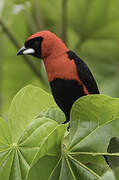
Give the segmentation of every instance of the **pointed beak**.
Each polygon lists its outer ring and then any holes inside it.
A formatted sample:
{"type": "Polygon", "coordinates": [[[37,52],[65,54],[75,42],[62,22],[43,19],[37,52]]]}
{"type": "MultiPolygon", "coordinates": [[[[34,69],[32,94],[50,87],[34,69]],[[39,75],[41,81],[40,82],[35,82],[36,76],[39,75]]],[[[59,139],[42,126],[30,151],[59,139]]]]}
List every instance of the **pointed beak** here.
{"type": "Polygon", "coordinates": [[[24,45],[17,53],[17,55],[29,54],[33,54],[35,51],[35,50],[31,48],[26,48],[24,45]]]}

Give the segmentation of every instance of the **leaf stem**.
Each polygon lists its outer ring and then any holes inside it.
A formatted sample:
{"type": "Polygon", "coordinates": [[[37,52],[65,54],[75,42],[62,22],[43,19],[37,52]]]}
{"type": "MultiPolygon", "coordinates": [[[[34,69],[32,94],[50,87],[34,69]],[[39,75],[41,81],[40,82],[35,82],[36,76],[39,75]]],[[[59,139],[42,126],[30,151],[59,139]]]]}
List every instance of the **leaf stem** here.
{"type": "Polygon", "coordinates": [[[119,153],[106,153],[100,152],[102,153],[89,152],[72,152],[68,154],[73,155],[87,155],[98,156],[102,156],[100,155],[104,156],[102,155],[115,156],[119,156],[119,153]]]}
{"type": "Polygon", "coordinates": [[[68,158],[66,156],[66,161],[70,171],[74,180],[76,180],[76,178],[70,165],[68,158]]]}
{"type": "Polygon", "coordinates": [[[50,180],[53,174],[58,167],[61,162],[62,158],[61,156],[60,158],[52,171],[48,179],[49,180],[50,180]]]}
{"type": "Polygon", "coordinates": [[[74,158],[70,155],[68,155],[69,157],[70,158],[78,164],[91,173],[98,178],[100,178],[100,176],[86,166],[76,159],[74,158]]]}

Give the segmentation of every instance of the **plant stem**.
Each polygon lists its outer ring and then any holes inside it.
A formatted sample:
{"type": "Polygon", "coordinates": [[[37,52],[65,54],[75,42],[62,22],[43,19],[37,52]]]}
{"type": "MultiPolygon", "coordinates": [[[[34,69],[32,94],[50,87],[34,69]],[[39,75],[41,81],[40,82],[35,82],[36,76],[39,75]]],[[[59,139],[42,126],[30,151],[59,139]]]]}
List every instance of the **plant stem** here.
{"type": "Polygon", "coordinates": [[[39,0],[35,0],[34,7],[35,12],[34,12],[37,26],[38,30],[39,30],[43,29],[44,25],[42,19],[40,8],[40,1],[39,0]]]}
{"type": "Polygon", "coordinates": [[[67,44],[67,4],[68,0],[62,0],[62,38],[65,44],[67,44]]]}
{"type": "Polygon", "coordinates": [[[73,156],[80,155],[86,155],[99,156],[104,156],[102,155],[111,156],[119,156],[119,153],[107,153],[109,152],[105,153],[101,152],[102,153],[90,152],[71,152],[70,155],[75,155],[73,156]]]}

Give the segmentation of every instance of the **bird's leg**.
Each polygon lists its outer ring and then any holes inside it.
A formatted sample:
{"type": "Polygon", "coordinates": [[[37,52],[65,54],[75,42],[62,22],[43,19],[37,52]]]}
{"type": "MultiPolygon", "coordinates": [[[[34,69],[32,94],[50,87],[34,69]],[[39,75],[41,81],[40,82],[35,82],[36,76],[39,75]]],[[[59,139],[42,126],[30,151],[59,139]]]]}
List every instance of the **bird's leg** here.
{"type": "Polygon", "coordinates": [[[67,124],[65,123],[69,122],[70,119],[69,116],[66,116],[66,121],[65,121],[61,124],[67,124]]]}
{"type": "Polygon", "coordinates": [[[70,121],[67,128],[67,131],[69,131],[70,127],[70,121]]]}
{"type": "MultiPolygon", "coordinates": [[[[67,124],[65,123],[69,122],[70,118],[68,117],[70,116],[66,116],[66,121],[65,121],[61,124],[67,124]]],[[[67,129],[68,132],[70,128],[70,123],[69,123],[67,129]]]]}

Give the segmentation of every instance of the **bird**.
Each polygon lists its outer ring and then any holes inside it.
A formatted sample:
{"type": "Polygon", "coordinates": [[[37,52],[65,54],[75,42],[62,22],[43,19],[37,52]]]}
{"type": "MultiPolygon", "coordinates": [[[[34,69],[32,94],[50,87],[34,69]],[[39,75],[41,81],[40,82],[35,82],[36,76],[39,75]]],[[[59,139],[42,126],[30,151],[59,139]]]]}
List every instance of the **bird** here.
{"type": "Polygon", "coordinates": [[[43,60],[50,85],[53,96],[56,103],[63,112],[64,112],[66,119],[63,123],[64,124],[70,121],[70,113],[73,103],[78,99],[83,96],[89,95],[92,94],[99,94],[99,90],[96,81],[93,76],[91,72],[86,64],[81,58],[77,56],[75,52],[71,51],[65,44],[57,35],[52,32],[47,30],[43,30],[32,35],[26,39],[23,47],[18,51],[17,55],[23,55],[28,54],[43,60]]]}

